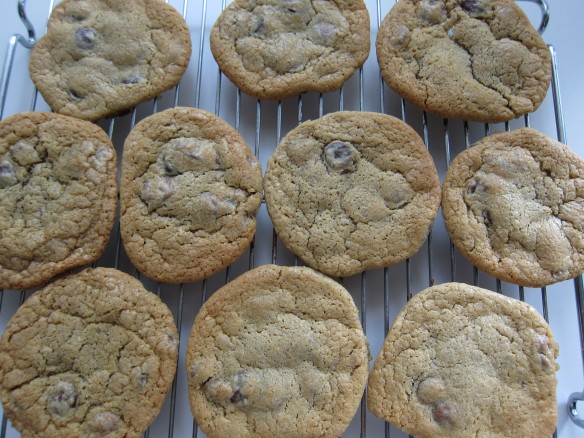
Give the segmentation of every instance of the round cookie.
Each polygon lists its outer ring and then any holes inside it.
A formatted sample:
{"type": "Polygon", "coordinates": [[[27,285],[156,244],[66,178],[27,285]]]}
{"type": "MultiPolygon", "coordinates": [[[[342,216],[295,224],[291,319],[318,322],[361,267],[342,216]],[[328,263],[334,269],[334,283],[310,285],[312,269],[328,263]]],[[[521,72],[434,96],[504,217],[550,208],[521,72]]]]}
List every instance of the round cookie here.
{"type": "Polygon", "coordinates": [[[314,0],[235,0],[222,13],[213,27],[210,36],[211,50],[220,68],[232,82],[248,94],[263,99],[283,99],[306,91],[327,92],[338,89],[362,65],[370,52],[370,31],[369,16],[364,0],[334,0],[330,1],[314,0]]]}
{"type": "Polygon", "coordinates": [[[99,258],[108,242],[115,217],[117,201],[117,157],[112,144],[105,132],[92,123],[52,113],[18,113],[0,122],[0,289],[26,289],[42,284],[56,275],[78,266],[89,264],[99,258]]]}
{"type": "Polygon", "coordinates": [[[532,129],[524,128],[510,132],[498,133],[485,138],[460,154],[453,160],[444,180],[442,206],[445,225],[454,245],[474,265],[499,279],[524,286],[541,287],[577,276],[584,271],[584,161],[566,146],[532,129]]]}
{"type": "Polygon", "coordinates": [[[537,109],[547,93],[551,77],[551,60],[548,48],[519,6],[512,0],[400,0],[390,11],[381,24],[376,43],[378,60],[384,81],[399,94],[419,107],[443,117],[488,122],[506,121],[537,109]]]}
{"type": "Polygon", "coordinates": [[[265,196],[268,210],[278,236],[291,251],[312,267],[331,276],[349,276],[366,270],[388,266],[399,262],[414,254],[425,240],[438,211],[440,200],[440,184],[434,163],[422,140],[412,128],[394,117],[377,113],[355,112],[337,112],[302,124],[288,133],[281,141],[269,160],[265,176],[265,196]]]}
{"type": "Polygon", "coordinates": [[[121,201],[121,233],[125,249],[132,263],[142,272],[152,279],[171,283],[192,282],[206,278],[224,268],[241,256],[254,237],[256,226],[255,215],[261,203],[262,177],[260,164],[243,139],[229,124],[209,112],[197,109],[180,107],[167,110],[146,118],[136,125],[126,139],[122,160],[121,201]]]}
{"type": "Polygon", "coordinates": [[[172,315],[164,303],[153,294],[145,290],[140,282],[129,275],[113,269],[97,268],[63,278],[52,283],[30,297],[16,312],[9,322],[0,341],[0,389],[4,412],[15,428],[25,437],[139,437],[159,412],[175,375],[178,352],[178,335],[172,315]]]}
{"type": "Polygon", "coordinates": [[[244,437],[289,438],[340,437],[357,410],[368,376],[368,345],[360,323],[357,310],[349,293],[336,282],[306,267],[283,267],[267,265],[245,273],[213,294],[197,315],[187,346],[186,361],[190,405],[198,425],[209,438],[244,437]]]}
{"type": "Polygon", "coordinates": [[[55,7],[49,19],[47,34],[37,42],[31,53],[29,68],[31,78],[43,97],[53,110],[59,113],[91,121],[118,114],[158,95],[177,84],[187,67],[191,53],[191,43],[189,30],[182,16],[171,6],[160,0],[64,0],[55,7]]]}
{"type": "Polygon", "coordinates": [[[448,283],[426,289],[413,297],[400,312],[386,338],[382,350],[377,358],[368,383],[368,406],[371,412],[418,438],[515,437],[549,438],[554,430],[557,416],[556,393],[556,379],[558,347],[548,325],[540,314],[527,304],[481,288],[458,283],[448,283]]]}

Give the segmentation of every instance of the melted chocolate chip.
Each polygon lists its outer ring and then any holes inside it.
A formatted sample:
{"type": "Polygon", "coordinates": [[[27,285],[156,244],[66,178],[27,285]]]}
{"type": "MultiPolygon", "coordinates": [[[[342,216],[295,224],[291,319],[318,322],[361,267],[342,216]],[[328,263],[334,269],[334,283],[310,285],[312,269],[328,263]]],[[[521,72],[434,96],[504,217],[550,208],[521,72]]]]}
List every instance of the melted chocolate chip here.
{"type": "Polygon", "coordinates": [[[449,422],[453,421],[456,414],[456,410],[454,406],[445,402],[441,402],[437,404],[432,408],[432,416],[435,421],[440,424],[441,423],[449,422]]]}
{"type": "Polygon", "coordinates": [[[118,429],[120,425],[120,417],[110,412],[101,412],[96,415],[90,425],[90,428],[94,431],[101,433],[109,433],[114,431],[118,429]]]}
{"type": "Polygon", "coordinates": [[[75,33],[77,44],[81,49],[91,49],[94,45],[97,37],[95,32],[92,28],[83,27],[77,29],[75,33]]]}
{"type": "Polygon", "coordinates": [[[354,148],[349,142],[333,141],[325,147],[324,155],[325,161],[329,168],[334,170],[351,171],[354,165],[354,148]]]}
{"type": "Polygon", "coordinates": [[[467,194],[469,194],[470,195],[475,193],[479,185],[478,181],[473,179],[467,189],[467,194]]]}
{"type": "Polygon", "coordinates": [[[68,414],[71,409],[75,406],[79,395],[74,385],[68,382],[61,382],[56,385],[52,395],[47,398],[47,409],[52,415],[61,416],[68,414]]]}
{"type": "Polygon", "coordinates": [[[245,397],[239,390],[236,390],[229,399],[231,403],[236,404],[238,404],[244,402],[246,398],[245,397]]]}
{"type": "Polygon", "coordinates": [[[3,188],[11,186],[17,183],[17,179],[16,172],[11,162],[7,160],[0,160],[0,188],[3,188]]]}
{"type": "Polygon", "coordinates": [[[461,7],[466,11],[471,14],[480,14],[484,12],[484,9],[483,0],[462,0],[461,3],[461,7]]]}
{"type": "Polygon", "coordinates": [[[488,210],[484,210],[482,214],[483,220],[485,225],[487,226],[491,226],[492,224],[492,217],[489,211],[488,210]]]}
{"type": "Polygon", "coordinates": [[[124,84],[128,84],[128,85],[132,84],[136,84],[145,82],[145,80],[143,77],[139,76],[130,76],[121,81],[124,84]]]}

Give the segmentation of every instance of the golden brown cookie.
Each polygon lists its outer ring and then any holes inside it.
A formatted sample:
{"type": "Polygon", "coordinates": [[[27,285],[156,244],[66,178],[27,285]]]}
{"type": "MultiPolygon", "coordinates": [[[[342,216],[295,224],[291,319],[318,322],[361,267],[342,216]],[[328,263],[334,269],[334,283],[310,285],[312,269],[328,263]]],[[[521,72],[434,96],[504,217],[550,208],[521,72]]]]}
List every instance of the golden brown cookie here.
{"type": "Polygon", "coordinates": [[[551,62],[548,48],[523,12],[513,0],[400,0],[392,8],[381,24],[377,38],[377,56],[384,80],[396,92],[419,107],[443,117],[490,122],[503,122],[537,109],[545,97],[551,78],[551,62]]]}
{"type": "Polygon", "coordinates": [[[121,202],[121,233],[125,249],[133,264],[148,277],[160,281],[175,283],[197,281],[208,277],[224,268],[241,256],[254,237],[256,226],[255,216],[261,202],[262,178],[260,165],[243,138],[227,122],[204,110],[180,107],[167,110],[144,119],[134,127],[126,139],[122,161],[121,202]]]}
{"type": "Polygon", "coordinates": [[[372,370],[368,386],[368,407],[373,413],[418,438],[518,437],[549,438],[554,430],[557,416],[556,393],[556,379],[558,347],[548,325],[540,314],[527,304],[481,288],[458,283],[448,283],[426,289],[413,297],[397,316],[372,370]]]}
{"type": "Polygon", "coordinates": [[[211,50],[219,66],[229,79],[245,92],[256,97],[266,99],[283,99],[307,91],[328,92],[339,88],[368,57],[370,48],[369,15],[364,0],[334,0],[330,1],[314,0],[235,0],[223,12],[213,27],[210,37],[211,50]]]}
{"type": "Polygon", "coordinates": [[[0,289],[26,289],[42,284],[56,275],[75,267],[88,264],[99,258],[109,240],[115,217],[117,201],[117,164],[116,153],[109,138],[103,130],[91,123],[62,115],[35,112],[17,114],[0,121],[0,289]]]}
{"type": "Polygon", "coordinates": [[[38,41],[31,54],[29,69],[32,80],[53,110],[62,114],[93,121],[125,111],[144,101],[152,98],[177,84],[187,67],[191,53],[191,43],[189,30],[182,16],[170,5],[161,0],[64,0],[56,6],[50,16],[47,34],[38,41]]]}
{"type": "Polygon", "coordinates": [[[209,438],[245,437],[264,438],[296,438],[337,437],[341,435],[357,410],[368,376],[368,347],[354,302],[348,292],[336,282],[308,268],[267,265],[245,273],[213,294],[198,314],[188,342],[186,360],[190,404],[198,425],[209,438]]]}
{"type": "Polygon", "coordinates": [[[349,276],[366,270],[388,266],[404,260],[415,253],[425,240],[438,211],[440,200],[440,184],[434,163],[422,140],[412,128],[394,117],[378,113],[356,112],[337,112],[302,124],[288,133],[282,140],[268,162],[265,177],[265,194],[267,207],[277,233],[285,245],[311,267],[332,276],[349,276]]]}
{"type": "Polygon", "coordinates": [[[584,271],[584,161],[566,146],[532,129],[524,128],[510,132],[498,133],[485,138],[455,158],[447,172],[443,187],[442,209],[446,227],[456,248],[477,267],[502,280],[526,286],[539,287],[575,277],[584,271]]]}
{"type": "Polygon", "coordinates": [[[155,295],[145,290],[140,282],[129,275],[113,269],[97,268],[63,278],[52,283],[30,297],[14,314],[0,340],[0,392],[5,414],[24,438],[101,437],[139,437],[158,413],[175,375],[178,350],[178,335],[172,315],[164,303],[155,295]]]}

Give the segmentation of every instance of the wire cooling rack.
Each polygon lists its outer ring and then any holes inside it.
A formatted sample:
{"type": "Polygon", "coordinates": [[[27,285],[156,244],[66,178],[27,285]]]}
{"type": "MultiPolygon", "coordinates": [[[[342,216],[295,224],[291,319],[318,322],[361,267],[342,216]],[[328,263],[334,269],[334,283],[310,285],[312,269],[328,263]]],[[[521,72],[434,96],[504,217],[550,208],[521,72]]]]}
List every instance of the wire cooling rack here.
{"type": "MultiPolygon", "coordinates": [[[[267,160],[282,136],[300,123],[339,110],[361,110],[382,112],[401,118],[418,131],[435,160],[441,180],[453,156],[491,132],[531,126],[562,142],[566,142],[561,103],[556,52],[549,46],[553,62],[552,86],[542,106],[534,113],[504,124],[484,124],[441,119],[421,111],[405,102],[383,84],[376,61],[374,44],[380,22],[395,1],[366,0],[371,19],[372,51],[364,66],[338,91],[325,94],[309,93],[280,102],[260,101],[243,94],[221,74],[210,52],[208,40],[211,27],[228,2],[224,0],[177,0],[169,2],[185,17],[191,33],[193,52],[189,68],[178,86],[155,99],[140,105],[124,116],[101,121],[99,125],[111,136],[120,158],[125,137],[137,122],[152,114],[177,105],[202,108],[216,113],[240,131],[265,168],[267,160]]],[[[381,347],[385,336],[398,312],[412,295],[433,284],[455,281],[478,285],[530,303],[548,320],[560,345],[560,370],[558,374],[558,426],[554,436],[565,438],[584,436],[583,430],[570,421],[569,408],[578,409],[578,400],[569,400],[570,395],[583,387],[584,292],[581,277],[540,289],[524,288],[498,281],[470,265],[451,245],[440,214],[426,243],[411,259],[393,266],[342,279],[343,284],[351,293],[358,307],[374,360],[381,347]]],[[[148,437],[202,437],[188,407],[187,385],[184,363],[186,342],[195,317],[203,302],[215,291],[233,278],[254,267],[269,263],[295,265],[300,263],[276,237],[263,202],[258,215],[257,234],[249,250],[235,263],[223,271],[199,283],[175,285],[156,283],[142,277],[130,263],[121,244],[117,220],[107,250],[96,265],[115,267],[140,278],[148,289],[158,294],[172,311],[180,331],[180,344],[177,376],[160,414],[143,436],[148,437]]],[[[48,107],[34,88],[28,76],[28,55],[36,37],[45,33],[47,18],[54,5],[54,0],[33,0],[25,12],[25,0],[14,1],[22,20],[22,30],[10,39],[0,85],[0,118],[22,111],[48,111],[48,107]]],[[[388,437],[401,438],[407,435],[368,413],[364,398],[344,437],[388,437]]],[[[0,329],[4,329],[9,318],[33,291],[0,291],[0,329]]],[[[547,5],[543,0],[524,0],[539,5],[540,12],[529,14],[544,32],[549,17],[547,5]]],[[[0,431],[0,438],[19,436],[3,416],[0,431]]]]}

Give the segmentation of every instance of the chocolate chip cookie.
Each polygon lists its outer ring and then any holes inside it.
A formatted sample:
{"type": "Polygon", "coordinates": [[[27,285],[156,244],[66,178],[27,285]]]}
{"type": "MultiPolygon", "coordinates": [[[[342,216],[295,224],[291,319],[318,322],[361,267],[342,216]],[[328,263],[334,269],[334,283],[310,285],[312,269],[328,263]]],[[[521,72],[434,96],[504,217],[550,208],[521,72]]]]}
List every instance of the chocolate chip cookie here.
{"type": "Polygon", "coordinates": [[[515,437],[549,438],[554,430],[557,416],[556,393],[556,379],[558,348],[548,325],[540,314],[528,304],[476,287],[458,283],[446,283],[425,290],[414,296],[400,312],[387,337],[371,373],[368,386],[368,406],[373,413],[418,438],[515,437]]]}
{"type": "Polygon", "coordinates": [[[0,122],[0,289],[26,289],[42,284],[54,276],[75,267],[91,263],[100,256],[109,240],[114,221],[117,202],[117,157],[112,144],[105,132],[92,123],[57,114],[36,112],[16,114],[0,122]]]}
{"type": "Polygon", "coordinates": [[[47,34],[38,41],[31,54],[29,67],[31,78],[48,104],[58,113],[93,121],[125,111],[144,101],[152,98],[177,84],[187,67],[191,53],[191,43],[189,30],[182,16],[171,6],[160,0],[128,0],[114,2],[107,0],[64,0],[55,7],[49,19],[47,34]]]}
{"type": "Polygon", "coordinates": [[[363,64],[369,53],[370,45],[370,31],[369,16],[364,0],[334,0],[330,1],[310,0],[235,0],[224,11],[213,26],[210,37],[211,50],[219,66],[229,79],[245,92],[253,96],[264,99],[282,99],[308,91],[327,92],[337,89],[363,64]]]}
{"type": "Polygon", "coordinates": [[[122,161],[121,200],[121,233],[125,249],[133,264],[148,277],[160,281],[175,283],[196,281],[206,278],[235,261],[251,243],[256,229],[255,215],[261,203],[262,177],[260,165],[243,138],[228,124],[218,117],[204,110],[180,107],[167,110],[144,119],[134,127],[126,139],[122,161]]]}
{"type": "Polygon", "coordinates": [[[522,11],[513,0],[399,0],[381,23],[376,43],[378,60],[385,82],[395,91],[419,107],[443,117],[490,122],[506,121],[537,109],[545,97],[551,78],[551,62],[548,48],[522,11]]]}
{"type": "Polygon", "coordinates": [[[442,208],[446,227],[456,248],[477,267],[502,280],[526,286],[539,287],[575,277],[584,271],[584,161],[566,146],[532,129],[524,128],[510,132],[498,133],[485,138],[455,158],[446,175],[443,188],[442,208]]]}
{"type": "Polygon", "coordinates": [[[191,409],[200,428],[209,438],[230,437],[278,437],[340,437],[357,410],[368,376],[368,345],[361,327],[356,307],[349,293],[336,282],[306,267],[285,267],[266,265],[245,273],[213,294],[203,306],[195,321],[187,346],[186,363],[191,409]]]}
{"type": "Polygon", "coordinates": [[[383,267],[402,261],[415,253],[423,243],[437,214],[440,201],[440,184],[434,163],[422,140],[412,128],[394,117],[378,113],[356,112],[339,112],[329,114],[320,119],[306,122],[289,132],[282,140],[269,160],[265,177],[265,194],[268,210],[278,236],[291,251],[313,268],[332,276],[348,276],[370,269],[383,267]]]}
{"type": "Polygon", "coordinates": [[[145,290],[140,282],[129,275],[113,269],[100,268],[88,270],[57,280],[33,295],[15,312],[0,340],[0,389],[4,412],[15,428],[21,432],[23,437],[139,437],[158,413],[175,375],[178,350],[178,335],[172,315],[164,303],[153,294],[145,290]]]}

